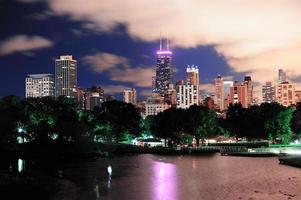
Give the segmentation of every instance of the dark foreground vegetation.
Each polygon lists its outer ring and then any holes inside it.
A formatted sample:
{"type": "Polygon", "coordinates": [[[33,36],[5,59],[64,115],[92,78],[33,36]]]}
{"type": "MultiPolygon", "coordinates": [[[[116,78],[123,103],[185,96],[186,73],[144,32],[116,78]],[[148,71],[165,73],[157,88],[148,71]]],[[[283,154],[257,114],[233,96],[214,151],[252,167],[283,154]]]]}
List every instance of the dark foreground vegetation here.
{"type": "MultiPolygon", "coordinates": [[[[15,188],[20,188],[18,194],[24,197],[31,196],[30,192],[34,190],[38,199],[43,194],[51,194],[66,184],[73,188],[72,184],[59,180],[58,169],[62,163],[82,159],[91,159],[99,157],[106,157],[120,153],[161,153],[172,154],[176,152],[172,149],[180,145],[190,146],[194,137],[198,146],[207,138],[211,138],[222,135],[228,137],[245,138],[252,141],[257,140],[267,140],[271,142],[285,144],[300,137],[301,129],[301,104],[297,105],[295,110],[290,107],[284,107],[276,103],[266,103],[246,109],[239,104],[230,106],[224,117],[218,115],[215,111],[203,106],[192,106],[187,110],[172,108],[160,113],[156,116],[149,116],[144,119],[140,116],[139,110],[131,104],[117,101],[104,102],[101,107],[97,107],[92,111],[79,110],[75,100],[62,97],[55,99],[47,97],[43,98],[21,99],[15,96],[8,96],[0,99],[0,154],[1,158],[0,179],[0,190],[1,194],[15,195],[15,188]],[[166,148],[145,148],[128,145],[133,138],[151,136],[164,139],[166,148]],[[25,173],[18,173],[17,159],[23,159],[29,161],[26,165],[30,170],[25,173]]],[[[218,151],[218,145],[191,150],[187,148],[180,151],[181,154],[194,154],[218,151]]]]}
{"type": "Polygon", "coordinates": [[[171,147],[180,144],[191,144],[193,137],[199,146],[198,141],[204,142],[204,138],[210,138],[220,135],[239,138],[246,138],[250,140],[268,140],[272,142],[287,143],[301,135],[301,104],[297,105],[295,110],[290,107],[284,107],[276,103],[264,103],[259,106],[253,106],[247,109],[238,104],[230,106],[224,117],[219,116],[215,111],[203,106],[191,106],[188,110],[172,108],[160,113],[156,116],[149,116],[142,120],[138,109],[131,104],[117,101],[104,102],[101,107],[96,107],[92,112],[78,109],[77,101],[62,97],[55,99],[49,97],[41,98],[31,98],[22,100],[15,96],[8,96],[0,99],[0,154],[8,158],[35,158],[46,157],[57,159],[66,159],[78,156],[80,157],[102,155],[101,144],[125,143],[129,144],[133,138],[150,135],[165,139],[165,145],[171,147]]]}

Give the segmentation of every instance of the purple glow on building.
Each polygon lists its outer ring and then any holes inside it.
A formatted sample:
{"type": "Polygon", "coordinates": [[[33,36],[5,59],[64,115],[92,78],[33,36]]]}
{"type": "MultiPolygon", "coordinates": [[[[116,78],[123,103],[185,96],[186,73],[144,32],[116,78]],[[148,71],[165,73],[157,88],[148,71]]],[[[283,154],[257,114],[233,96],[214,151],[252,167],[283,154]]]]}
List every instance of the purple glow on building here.
{"type": "Polygon", "coordinates": [[[177,181],[176,166],[173,164],[155,161],[153,161],[152,166],[152,183],[151,187],[152,193],[152,199],[155,200],[161,199],[168,200],[177,200],[178,196],[177,191],[176,185],[177,187],[177,181]]]}
{"type": "Polygon", "coordinates": [[[172,54],[172,52],[168,50],[160,50],[162,51],[157,51],[157,54],[161,55],[162,54],[172,54]]]}

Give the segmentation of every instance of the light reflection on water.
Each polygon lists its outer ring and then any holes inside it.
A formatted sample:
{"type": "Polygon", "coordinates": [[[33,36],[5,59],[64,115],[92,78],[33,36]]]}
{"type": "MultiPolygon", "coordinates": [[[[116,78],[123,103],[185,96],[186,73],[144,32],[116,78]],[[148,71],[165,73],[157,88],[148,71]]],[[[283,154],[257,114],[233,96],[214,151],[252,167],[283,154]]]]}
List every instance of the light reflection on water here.
{"type": "Polygon", "coordinates": [[[235,157],[215,155],[207,156],[160,156],[147,154],[138,156],[126,157],[116,157],[113,159],[101,159],[95,162],[81,163],[70,167],[64,171],[65,178],[71,180],[81,189],[79,193],[79,200],[95,199],[108,200],[114,199],[147,200],[194,200],[203,199],[216,200],[220,199],[224,200],[245,199],[269,199],[278,200],[287,199],[288,195],[296,195],[295,199],[301,199],[301,169],[278,164],[278,159],[274,157],[264,158],[235,157]],[[111,166],[115,173],[110,177],[108,171],[108,166],[111,166]]]}
{"type": "Polygon", "coordinates": [[[152,185],[151,183],[152,192],[153,196],[152,197],[153,200],[177,200],[177,191],[176,187],[177,183],[176,166],[174,164],[155,161],[152,164],[152,185]]]}
{"type": "Polygon", "coordinates": [[[22,159],[18,159],[18,172],[21,172],[25,170],[25,161],[22,159]]]}

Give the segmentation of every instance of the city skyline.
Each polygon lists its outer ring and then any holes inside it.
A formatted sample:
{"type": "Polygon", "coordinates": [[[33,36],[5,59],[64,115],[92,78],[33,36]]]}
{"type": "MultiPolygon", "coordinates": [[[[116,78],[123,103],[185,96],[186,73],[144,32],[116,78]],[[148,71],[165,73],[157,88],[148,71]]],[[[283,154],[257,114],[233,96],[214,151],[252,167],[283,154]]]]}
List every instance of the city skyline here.
{"type": "MultiPolygon", "coordinates": [[[[266,9],[267,3],[262,3],[262,7],[267,13],[253,9],[259,5],[259,1],[249,2],[250,12],[254,12],[267,21],[261,22],[257,21],[257,17],[251,18],[252,23],[243,24],[239,19],[237,28],[246,28],[251,38],[256,34],[259,38],[250,43],[247,36],[236,35],[230,17],[226,17],[224,21],[229,27],[229,33],[218,27],[214,31],[201,20],[198,25],[194,25],[196,30],[189,23],[179,31],[175,31],[175,25],[170,20],[191,19],[191,15],[186,11],[190,9],[194,10],[190,5],[186,7],[181,2],[172,9],[169,14],[166,10],[166,3],[160,2],[162,6],[159,10],[160,15],[167,15],[161,23],[155,20],[152,15],[142,18],[143,13],[137,13],[137,17],[141,17],[141,24],[136,24],[134,19],[117,17],[114,22],[108,13],[106,18],[101,14],[95,14],[97,9],[108,12],[120,9],[120,5],[124,5],[124,10],[121,15],[125,15],[133,9],[142,9],[149,5],[144,1],[136,5],[131,1],[125,4],[117,1],[106,7],[96,1],[90,1],[89,5],[83,5],[79,2],[68,2],[69,8],[66,3],[55,1],[45,1],[20,0],[16,1],[2,2],[2,24],[11,28],[1,31],[0,50],[0,65],[5,75],[1,78],[0,85],[6,85],[0,89],[0,96],[14,94],[24,97],[24,79],[29,74],[49,73],[54,74],[54,60],[61,55],[73,55],[78,62],[78,85],[86,88],[95,85],[100,85],[106,93],[116,95],[118,100],[122,100],[122,92],[124,88],[136,88],[140,99],[149,96],[152,90],[151,83],[151,77],[155,74],[156,52],[159,48],[160,35],[169,39],[173,54],[174,82],[184,79],[187,65],[198,65],[200,72],[201,88],[203,92],[214,92],[214,78],[219,74],[231,80],[242,80],[244,76],[250,75],[253,81],[255,96],[261,96],[261,85],[268,81],[277,82],[277,69],[282,68],[287,72],[288,77],[299,86],[300,81],[298,67],[299,60],[294,57],[295,52],[288,51],[281,56],[282,49],[287,47],[292,48],[290,42],[296,31],[288,26],[284,26],[291,35],[284,35],[280,36],[274,32],[262,33],[264,23],[270,22],[269,11],[273,14],[281,7],[285,13],[295,9],[297,3],[277,3],[266,9]],[[270,37],[270,43],[258,45],[261,38],[270,37]],[[176,16],[172,19],[170,15],[180,10],[184,16],[176,16]],[[89,11],[96,17],[86,16],[88,9],[95,4],[95,8],[89,11]],[[223,41],[224,36],[234,43],[230,46],[223,41]],[[154,27],[148,28],[143,25],[153,23],[154,27]],[[276,41],[279,37],[283,37],[282,44],[276,41]],[[273,51],[277,51],[274,57],[268,57],[273,51]],[[262,58],[256,56],[256,52],[261,54],[262,58]],[[15,80],[9,79],[14,74],[15,80]],[[251,28],[259,28],[254,32],[251,28]],[[76,8],[81,7],[82,13],[76,8]],[[242,39],[241,43],[235,41],[242,39]]],[[[221,9],[225,2],[208,4],[191,2],[196,8],[221,9]]],[[[246,17],[237,9],[246,10],[245,6],[237,4],[237,8],[232,8],[235,16],[241,15],[242,20],[246,17]]],[[[291,18],[295,13],[291,13],[291,15],[283,17],[281,23],[291,18]]],[[[200,12],[200,17],[206,15],[211,19],[213,15],[200,12]]],[[[221,22],[221,16],[217,16],[216,24],[221,22]]],[[[194,16],[199,21],[199,16],[194,16]]],[[[297,41],[294,46],[299,46],[297,41]]]]}

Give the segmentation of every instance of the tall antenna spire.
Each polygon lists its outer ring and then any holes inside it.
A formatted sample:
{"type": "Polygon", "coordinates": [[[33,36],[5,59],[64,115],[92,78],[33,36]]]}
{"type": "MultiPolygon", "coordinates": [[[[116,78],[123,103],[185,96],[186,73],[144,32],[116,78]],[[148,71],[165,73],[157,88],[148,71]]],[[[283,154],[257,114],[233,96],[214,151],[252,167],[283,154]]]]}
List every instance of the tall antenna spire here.
{"type": "Polygon", "coordinates": [[[160,33],[160,50],[162,50],[162,41],[161,30],[160,33]]]}
{"type": "Polygon", "coordinates": [[[169,49],[169,42],[168,38],[166,38],[167,42],[166,47],[168,51],[169,49]]]}

